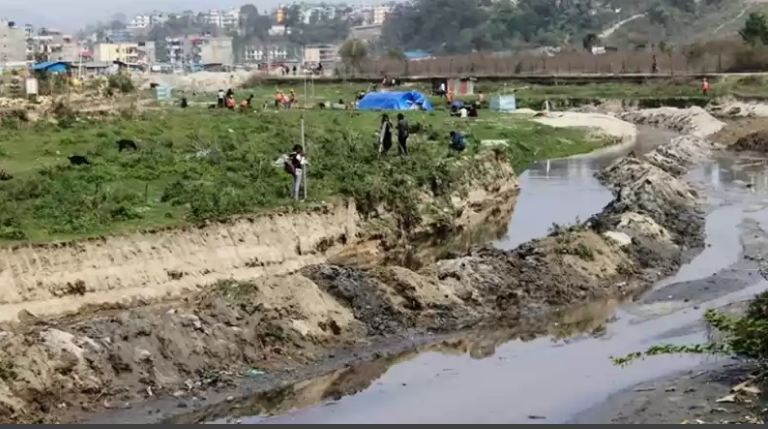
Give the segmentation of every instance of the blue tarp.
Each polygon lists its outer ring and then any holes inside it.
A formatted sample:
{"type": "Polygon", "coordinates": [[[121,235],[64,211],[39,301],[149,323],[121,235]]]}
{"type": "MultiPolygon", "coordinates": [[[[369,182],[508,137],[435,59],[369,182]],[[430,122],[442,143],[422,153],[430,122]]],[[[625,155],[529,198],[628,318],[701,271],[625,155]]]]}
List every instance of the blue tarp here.
{"type": "Polygon", "coordinates": [[[358,110],[421,110],[432,111],[433,107],[427,98],[422,94],[415,91],[409,92],[371,92],[365,95],[358,103],[358,110]]]}
{"type": "Polygon", "coordinates": [[[67,63],[58,61],[51,61],[34,64],[31,69],[36,72],[59,73],[64,73],[68,71],[70,66],[67,63]]]}

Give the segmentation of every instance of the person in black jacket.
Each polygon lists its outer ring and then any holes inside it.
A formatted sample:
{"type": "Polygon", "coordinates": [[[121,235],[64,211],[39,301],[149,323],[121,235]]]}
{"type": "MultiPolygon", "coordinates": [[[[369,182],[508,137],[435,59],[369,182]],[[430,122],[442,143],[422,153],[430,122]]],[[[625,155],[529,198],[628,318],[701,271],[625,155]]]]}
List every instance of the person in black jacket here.
{"type": "Polygon", "coordinates": [[[387,114],[383,114],[381,120],[379,132],[379,153],[383,155],[387,153],[392,146],[393,138],[393,126],[387,114]]]}
{"type": "Polygon", "coordinates": [[[397,130],[398,134],[398,140],[400,153],[403,157],[407,157],[408,155],[407,141],[409,137],[409,125],[404,115],[401,112],[398,116],[397,130]]]}

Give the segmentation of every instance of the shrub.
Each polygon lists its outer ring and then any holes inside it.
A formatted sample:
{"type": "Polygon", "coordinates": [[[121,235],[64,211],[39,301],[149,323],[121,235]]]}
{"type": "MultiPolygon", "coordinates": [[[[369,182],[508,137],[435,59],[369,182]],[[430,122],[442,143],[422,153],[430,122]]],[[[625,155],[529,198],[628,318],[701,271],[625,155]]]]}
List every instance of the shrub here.
{"type": "Polygon", "coordinates": [[[125,94],[130,93],[135,91],[135,86],[129,75],[125,73],[120,73],[113,75],[109,76],[108,81],[108,88],[113,91],[118,91],[125,94]]]}

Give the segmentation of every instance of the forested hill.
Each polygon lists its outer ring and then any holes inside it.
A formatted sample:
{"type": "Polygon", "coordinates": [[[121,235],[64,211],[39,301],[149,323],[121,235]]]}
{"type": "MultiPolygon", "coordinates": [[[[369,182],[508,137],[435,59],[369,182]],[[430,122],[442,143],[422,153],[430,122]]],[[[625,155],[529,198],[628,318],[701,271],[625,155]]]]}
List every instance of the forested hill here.
{"type": "Polygon", "coordinates": [[[383,31],[383,43],[388,48],[423,49],[436,53],[455,53],[477,51],[496,51],[551,46],[582,48],[586,39],[602,36],[607,39],[601,42],[624,48],[630,48],[659,43],[674,44],[734,32],[743,21],[745,11],[754,6],[755,1],[745,0],[415,0],[399,5],[386,22],[383,31]]]}

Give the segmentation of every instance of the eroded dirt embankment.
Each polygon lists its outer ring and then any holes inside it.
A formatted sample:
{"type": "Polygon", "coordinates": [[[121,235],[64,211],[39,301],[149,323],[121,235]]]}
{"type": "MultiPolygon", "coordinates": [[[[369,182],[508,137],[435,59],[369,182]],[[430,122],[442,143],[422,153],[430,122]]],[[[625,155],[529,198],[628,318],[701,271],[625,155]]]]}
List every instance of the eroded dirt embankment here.
{"type": "MultiPolygon", "coordinates": [[[[226,387],[254,368],[277,371],[325,361],[330,353],[352,360],[347,347],[364,345],[392,335],[455,330],[494,319],[514,320],[516,316],[610,295],[618,296],[636,293],[659,277],[676,269],[687,251],[700,245],[703,218],[696,193],[678,177],[709,145],[700,138],[707,132],[689,122],[678,129],[700,135],[676,140],[642,158],[627,158],[608,169],[602,180],[615,188],[616,201],[585,225],[555,230],[551,236],[525,244],[512,252],[481,248],[461,257],[439,261],[417,272],[400,267],[356,268],[325,264],[309,266],[293,274],[243,282],[223,281],[181,301],[129,308],[103,308],[68,318],[43,321],[32,318],[0,334],[0,418],[4,421],[56,421],[78,419],[82,414],[166,395],[185,397],[200,396],[212,388],[226,387]]],[[[677,123],[677,113],[658,120],[660,125],[677,123]]],[[[480,221],[487,208],[482,204],[473,209],[480,221]]]]}
{"type": "Polygon", "coordinates": [[[241,217],[228,222],[153,231],[49,245],[22,245],[0,249],[0,321],[15,320],[22,309],[42,317],[74,311],[85,305],[145,303],[192,293],[219,280],[245,280],[291,273],[309,265],[324,263],[330,260],[374,264],[387,260],[401,260],[410,252],[416,252],[420,260],[428,260],[429,255],[454,242],[473,243],[478,230],[487,230],[498,236],[512,211],[518,189],[515,174],[503,154],[484,153],[480,162],[472,162],[458,181],[462,186],[451,195],[439,199],[425,190],[421,198],[424,209],[417,224],[406,230],[397,219],[398,214],[383,206],[363,218],[353,202],[332,203],[310,209],[241,217]]]}

